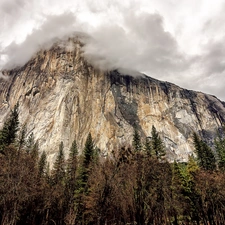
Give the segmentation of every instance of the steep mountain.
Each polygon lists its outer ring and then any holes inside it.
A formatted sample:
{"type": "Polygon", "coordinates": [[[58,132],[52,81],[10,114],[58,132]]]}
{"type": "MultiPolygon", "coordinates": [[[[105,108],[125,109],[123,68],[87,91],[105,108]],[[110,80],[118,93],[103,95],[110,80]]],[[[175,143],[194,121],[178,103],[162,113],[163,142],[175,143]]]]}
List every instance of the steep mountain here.
{"type": "Polygon", "coordinates": [[[192,136],[193,131],[197,132],[210,142],[215,135],[216,131],[225,120],[225,104],[213,96],[184,89],[170,83],[160,81],[144,75],[134,76],[120,74],[117,70],[105,72],[96,69],[86,61],[82,54],[82,45],[78,39],[70,39],[68,44],[56,44],[50,49],[41,51],[27,63],[23,67],[3,72],[9,76],[9,80],[1,80],[0,93],[0,127],[2,126],[11,108],[19,101],[20,122],[27,125],[28,132],[33,132],[42,150],[46,150],[49,160],[53,162],[60,141],[64,141],[66,153],[75,138],[79,146],[83,146],[89,131],[91,133],[97,146],[104,152],[117,148],[132,141],[134,126],[139,130],[143,138],[151,135],[152,124],[161,135],[167,147],[167,156],[171,159],[176,158],[180,160],[186,160],[188,155],[193,151],[192,136]]]}

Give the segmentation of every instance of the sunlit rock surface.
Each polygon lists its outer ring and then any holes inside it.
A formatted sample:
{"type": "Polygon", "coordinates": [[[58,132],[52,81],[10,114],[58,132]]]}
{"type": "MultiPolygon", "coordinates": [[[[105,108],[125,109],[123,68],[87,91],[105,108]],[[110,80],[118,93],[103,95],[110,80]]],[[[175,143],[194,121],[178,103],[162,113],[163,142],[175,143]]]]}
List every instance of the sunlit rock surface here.
{"type": "Polygon", "coordinates": [[[10,111],[19,100],[20,121],[21,125],[26,124],[29,133],[33,132],[35,137],[39,142],[40,149],[47,152],[49,161],[52,163],[58,151],[59,142],[64,141],[66,155],[74,139],[76,139],[80,147],[84,145],[87,136],[90,131],[95,143],[105,154],[124,145],[131,144],[134,126],[139,130],[143,138],[151,136],[152,124],[156,127],[163,139],[167,148],[167,157],[171,160],[176,159],[182,161],[187,160],[188,155],[193,152],[192,135],[193,131],[199,132],[207,141],[212,140],[218,128],[220,128],[225,119],[225,104],[213,96],[183,89],[173,84],[161,81],[142,75],[134,77],[120,74],[116,70],[111,72],[104,72],[94,68],[88,64],[82,55],[82,46],[78,40],[70,39],[69,47],[65,44],[54,45],[51,49],[40,52],[24,66],[4,73],[11,77],[7,80],[1,80],[0,87],[0,128],[10,111]]]}

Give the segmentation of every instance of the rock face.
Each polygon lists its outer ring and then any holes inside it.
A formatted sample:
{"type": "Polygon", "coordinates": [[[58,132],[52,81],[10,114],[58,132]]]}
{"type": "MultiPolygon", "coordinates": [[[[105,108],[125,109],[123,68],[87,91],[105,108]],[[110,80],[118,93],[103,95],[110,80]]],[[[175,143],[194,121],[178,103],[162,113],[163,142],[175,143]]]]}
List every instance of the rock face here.
{"type": "Polygon", "coordinates": [[[97,146],[104,152],[117,148],[125,144],[132,144],[133,127],[137,127],[141,133],[142,137],[151,136],[152,124],[159,131],[167,146],[167,155],[169,159],[187,160],[188,155],[193,151],[191,135],[193,131],[199,132],[205,139],[211,140],[215,134],[216,130],[220,128],[225,119],[225,103],[210,95],[183,89],[173,84],[159,81],[143,75],[136,77],[120,74],[116,71],[108,72],[99,71],[88,64],[82,55],[81,43],[74,39],[69,41],[74,47],[69,49],[65,46],[55,45],[49,50],[41,51],[23,67],[6,72],[11,77],[7,80],[1,80],[0,87],[0,128],[10,111],[19,100],[20,124],[27,124],[28,131],[34,133],[35,138],[39,140],[40,150],[46,150],[50,163],[54,160],[60,141],[64,142],[66,154],[74,139],[76,139],[79,146],[83,146],[89,131],[91,133],[97,146]]]}

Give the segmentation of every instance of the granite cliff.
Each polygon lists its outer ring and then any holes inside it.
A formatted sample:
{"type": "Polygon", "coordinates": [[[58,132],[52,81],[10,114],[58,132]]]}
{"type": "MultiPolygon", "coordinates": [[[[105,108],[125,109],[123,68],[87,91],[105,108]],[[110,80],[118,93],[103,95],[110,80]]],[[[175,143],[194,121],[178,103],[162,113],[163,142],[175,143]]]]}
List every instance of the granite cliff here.
{"type": "Polygon", "coordinates": [[[66,154],[74,138],[82,147],[90,131],[97,146],[104,152],[132,142],[133,126],[137,127],[143,137],[150,136],[152,125],[159,131],[167,147],[167,157],[171,159],[186,160],[188,155],[193,151],[192,136],[193,131],[197,132],[210,142],[215,135],[216,130],[221,127],[225,119],[225,103],[213,96],[184,89],[170,83],[160,81],[144,75],[135,76],[123,75],[116,70],[106,72],[96,69],[86,61],[82,54],[82,45],[78,40],[70,39],[70,48],[66,45],[56,44],[50,49],[41,51],[27,63],[23,67],[3,72],[9,76],[9,80],[0,80],[0,127],[2,126],[10,110],[19,101],[20,122],[27,125],[28,132],[33,132],[36,139],[38,139],[41,150],[46,150],[49,160],[53,161],[58,149],[59,142],[63,140],[66,154]]]}

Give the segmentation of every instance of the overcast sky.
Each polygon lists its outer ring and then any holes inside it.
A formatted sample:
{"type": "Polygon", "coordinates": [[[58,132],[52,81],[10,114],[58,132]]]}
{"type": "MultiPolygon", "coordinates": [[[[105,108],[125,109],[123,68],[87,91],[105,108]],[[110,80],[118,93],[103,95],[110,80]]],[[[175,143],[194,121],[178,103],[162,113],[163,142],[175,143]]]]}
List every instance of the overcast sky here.
{"type": "Polygon", "coordinates": [[[182,87],[215,95],[225,101],[225,0],[135,0],[45,0],[0,0],[0,68],[11,68],[22,65],[28,61],[39,49],[50,45],[58,38],[63,38],[75,32],[82,32],[87,34],[92,38],[86,39],[85,55],[92,64],[103,69],[111,69],[122,68],[139,71],[157,79],[172,82],[182,87]]]}

